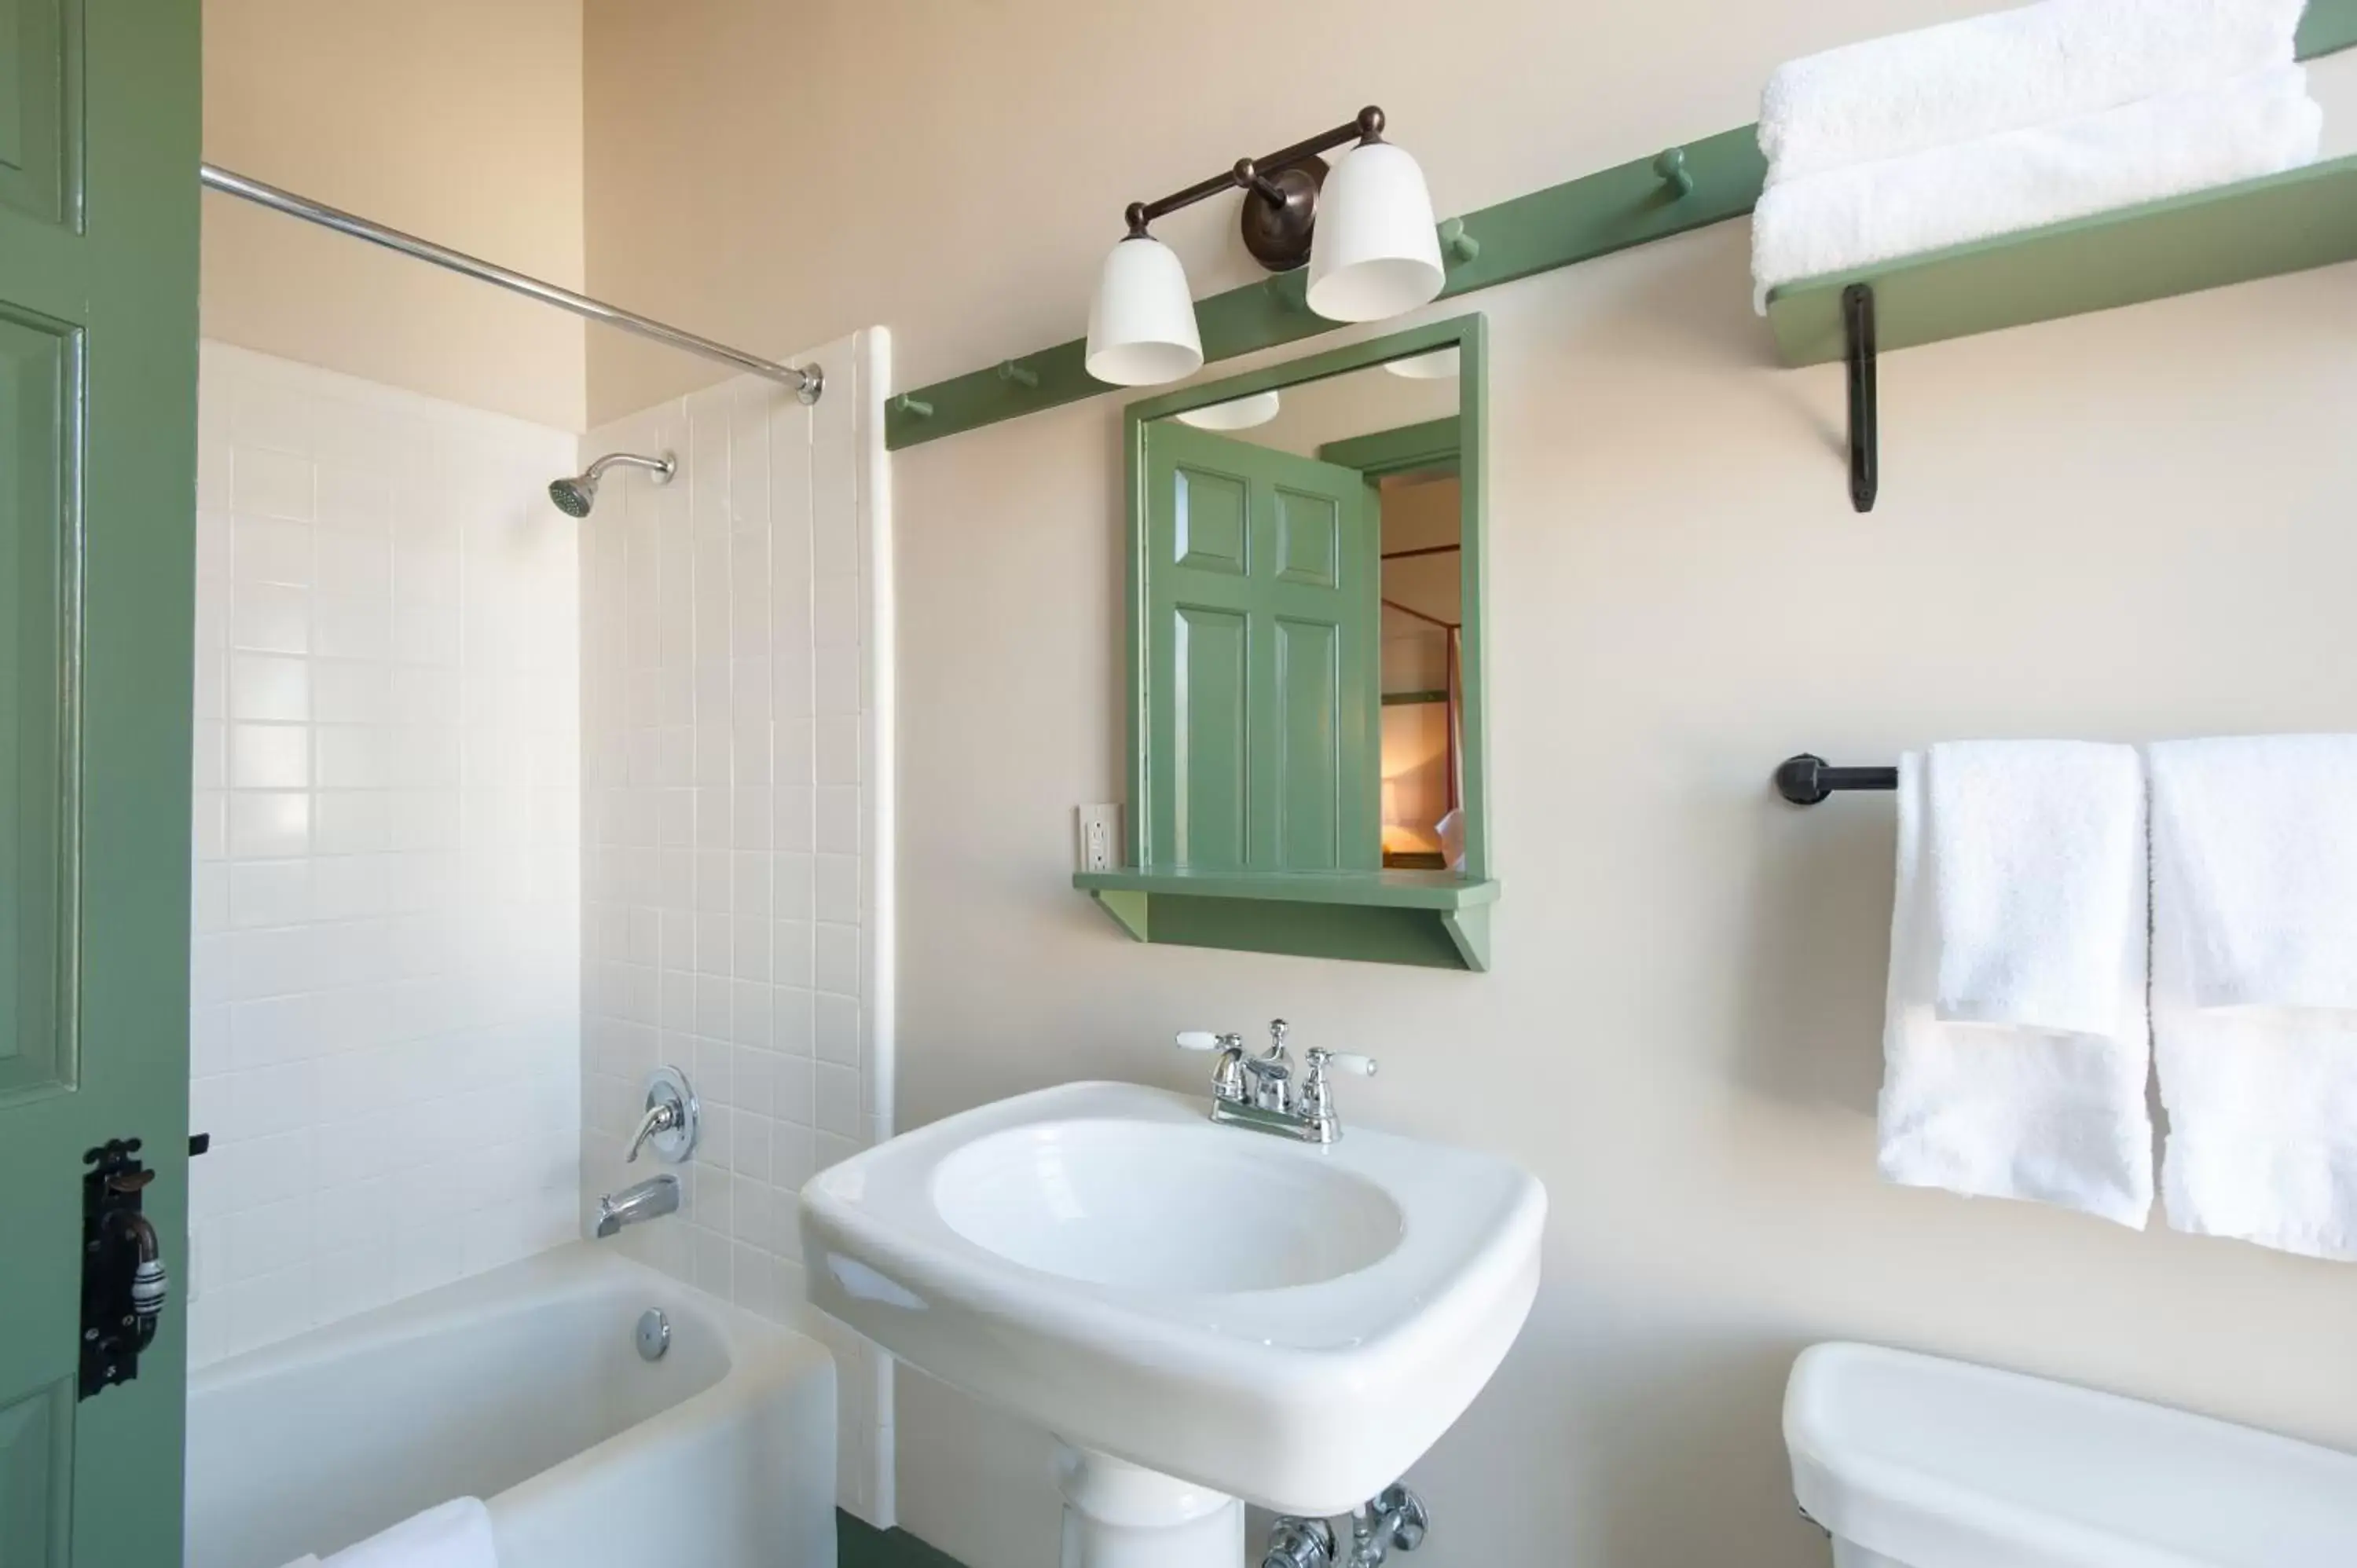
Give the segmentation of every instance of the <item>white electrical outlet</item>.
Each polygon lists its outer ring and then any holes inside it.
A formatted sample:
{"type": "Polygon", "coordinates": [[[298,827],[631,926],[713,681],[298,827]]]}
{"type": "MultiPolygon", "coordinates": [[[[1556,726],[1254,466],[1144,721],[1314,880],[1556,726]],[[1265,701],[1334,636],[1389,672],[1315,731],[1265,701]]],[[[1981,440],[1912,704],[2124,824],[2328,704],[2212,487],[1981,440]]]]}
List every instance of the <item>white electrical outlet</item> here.
{"type": "Polygon", "coordinates": [[[1083,872],[1105,872],[1116,869],[1119,863],[1120,807],[1112,803],[1076,807],[1078,869],[1083,872]]]}

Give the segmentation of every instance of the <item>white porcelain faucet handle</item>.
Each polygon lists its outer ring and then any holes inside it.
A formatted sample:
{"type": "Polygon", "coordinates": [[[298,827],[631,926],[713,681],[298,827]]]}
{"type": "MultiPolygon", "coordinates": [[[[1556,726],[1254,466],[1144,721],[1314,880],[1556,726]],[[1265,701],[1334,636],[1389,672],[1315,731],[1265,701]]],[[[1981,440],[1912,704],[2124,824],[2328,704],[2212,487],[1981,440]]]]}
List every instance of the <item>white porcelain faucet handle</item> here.
{"type": "Polygon", "coordinates": [[[1222,1036],[1211,1031],[1191,1030],[1178,1032],[1174,1039],[1178,1049],[1194,1052],[1207,1052],[1222,1048],[1222,1036]]]}
{"type": "Polygon", "coordinates": [[[1362,1077],[1372,1077],[1377,1073],[1379,1064],[1375,1058],[1361,1053],[1334,1051],[1321,1052],[1322,1064],[1330,1071],[1348,1073],[1362,1077]]]}

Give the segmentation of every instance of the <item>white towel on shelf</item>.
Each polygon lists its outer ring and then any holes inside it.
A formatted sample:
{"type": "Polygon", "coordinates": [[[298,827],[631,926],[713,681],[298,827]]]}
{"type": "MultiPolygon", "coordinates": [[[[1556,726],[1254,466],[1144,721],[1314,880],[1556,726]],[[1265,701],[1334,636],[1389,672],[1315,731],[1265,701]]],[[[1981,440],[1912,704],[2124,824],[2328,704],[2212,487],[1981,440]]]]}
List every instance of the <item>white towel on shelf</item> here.
{"type": "Polygon", "coordinates": [[[2163,1187],[2169,1223],[2179,1230],[2240,1239],[2304,1255],[2357,1261],[2357,736],[2276,736],[2156,744],[2149,752],[2153,792],[2154,1023],[2161,1099],[2169,1117],[2163,1187]]]}
{"type": "Polygon", "coordinates": [[[321,1568],[499,1568],[495,1540],[488,1509],[479,1498],[462,1498],[432,1508],[327,1558],[321,1568]]]}
{"type": "Polygon", "coordinates": [[[2284,66],[2248,75],[2214,89],[2130,104],[2075,121],[2015,131],[1788,181],[1765,190],[1754,211],[1752,234],[1755,306],[1764,312],[1768,293],[1778,285],[2296,168],[2316,160],[2323,121],[2300,67],[2284,66]]]}
{"type": "MultiPolygon", "coordinates": [[[[2060,823],[2097,811],[2104,815],[2097,839],[2044,873],[2091,886],[2020,895],[2045,908],[2014,935],[2034,942],[2052,914],[2072,908],[2100,928],[2104,910],[2126,908],[2128,918],[2070,940],[2084,974],[2043,976],[2017,989],[2026,1014],[2048,1015],[2044,996],[2110,993],[2112,1023],[2108,1033],[2068,1031],[2006,1020],[2007,1006],[1991,1001],[1988,1017],[1966,1023],[1941,1019],[1937,1002],[1943,966],[1935,845],[1950,833],[1930,822],[1926,758],[1911,752],[1900,762],[1898,856],[1885,1040],[1886,1075],[1878,1106],[1880,1172],[1893,1183],[2053,1203],[2141,1230],[2152,1204],[2151,1132],[2145,1097],[2149,1051],[2144,1001],[2147,947],[2140,893],[2145,882],[2144,789],[2133,752],[2085,768],[2022,772],[2022,797],[2009,811],[2026,843],[2053,840],[2060,823]],[[2094,802],[2050,799],[2049,789],[2086,785],[2101,793],[2094,802]]],[[[1988,858],[1982,874],[2018,874],[2035,862],[2008,849],[1988,858]]],[[[2080,1025],[2093,1021],[2092,1008],[2069,1007],[2080,1025]]],[[[2038,966],[2017,962],[2009,972],[2029,978],[2038,966]]],[[[2005,934],[1983,923],[1983,937],[1994,942],[2005,934]]]]}
{"type": "Polygon", "coordinates": [[[2305,0],[2048,0],[2040,4],[1852,44],[1792,61],[1771,72],[1763,91],[1759,134],[1771,186],[1813,174],[2094,114],[2137,101],[2181,93],[2294,60],[2294,38],[2305,0]]]}
{"type": "Polygon", "coordinates": [[[2105,1038],[2117,1033],[2124,1002],[2140,1008],[2143,998],[2123,998],[2117,961],[2124,943],[2143,939],[2146,918],[2141,762],[2131,746],[2068,741],[1996,741],[1934,745],[1924,758],[1928,842],[1937,940],[1934,1015],[1940,1022],[2002,1025],[2105,1038]]]}

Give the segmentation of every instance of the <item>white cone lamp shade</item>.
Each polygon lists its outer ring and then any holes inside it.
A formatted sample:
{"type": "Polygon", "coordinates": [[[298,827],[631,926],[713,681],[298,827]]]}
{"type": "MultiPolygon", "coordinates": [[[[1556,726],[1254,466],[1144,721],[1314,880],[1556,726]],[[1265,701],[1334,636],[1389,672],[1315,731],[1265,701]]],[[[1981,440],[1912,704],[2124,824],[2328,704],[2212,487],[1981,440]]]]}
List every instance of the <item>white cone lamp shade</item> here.
{"type": "Polygon", "coordinates": [[[1311,311],[1329,320],[1354,322],[1379,320],[1409,311],[1437,297],[1446,280],[1431,199],[1419,166],[1410,155],[1390,143],[1368,140],[1345,156],[1328,177],[1318,199],[1306,298],[1311,311]]]}
{"type": "Polygon", "coordinates": [[[1119,242],[1106,258],[1091,313],[1084,361],[1088,373],[1101,381],[1127,386],[1153,385],[1182,379],[1200,368],[1203,360],[1193,305],[1183,267],[1173,252],[1149,236],[1136,235],[1119,242]]]}
{"type": "Polygon", "coordinates": [[[1178,413],[1176,417],[1180,423],[1207,431],[1232,431],[1251,428],[1266,424],[1277,416],[1281,406],[1279,392],[1272,390],[1178,413]]]}

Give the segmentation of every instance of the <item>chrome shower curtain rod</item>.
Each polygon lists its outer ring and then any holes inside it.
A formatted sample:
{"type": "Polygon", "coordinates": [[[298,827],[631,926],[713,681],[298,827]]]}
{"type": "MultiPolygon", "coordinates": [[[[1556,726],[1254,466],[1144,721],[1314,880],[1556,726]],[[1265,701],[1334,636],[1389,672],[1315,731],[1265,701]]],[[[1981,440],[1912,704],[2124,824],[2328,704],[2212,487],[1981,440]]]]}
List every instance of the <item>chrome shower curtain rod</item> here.
{"type": "Polygon", "coordinates": [[[799,367],[775,362],[498,265],[208,163],[199,165],[202,186],[393,251],[669,346],[726,363],[793,387],[803,404],[816,403],[823,389],[823,372],[818,365],[799,367]]]}

